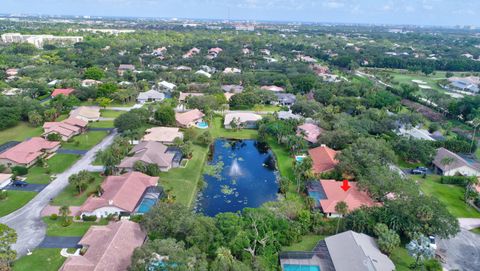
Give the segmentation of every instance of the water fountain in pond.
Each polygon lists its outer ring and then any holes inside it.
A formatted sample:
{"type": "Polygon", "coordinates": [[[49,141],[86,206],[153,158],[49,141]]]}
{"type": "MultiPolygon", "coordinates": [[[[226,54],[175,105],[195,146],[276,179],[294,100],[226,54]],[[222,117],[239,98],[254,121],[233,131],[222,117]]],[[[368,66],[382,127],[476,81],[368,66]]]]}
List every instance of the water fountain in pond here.
{"type": "Polygon", "coordinates": [[[229,173],[230,176],[233,177],[237,177],[242,175],[242,171],[238,162],[237,158],[235,158],[232,163],[229,173]]]}

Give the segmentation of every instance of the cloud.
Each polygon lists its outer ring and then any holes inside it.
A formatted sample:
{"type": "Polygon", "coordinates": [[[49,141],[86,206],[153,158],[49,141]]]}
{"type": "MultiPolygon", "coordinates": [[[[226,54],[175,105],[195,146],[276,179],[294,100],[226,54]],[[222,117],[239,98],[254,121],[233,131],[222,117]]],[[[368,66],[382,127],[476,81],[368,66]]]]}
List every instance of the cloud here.
{"type": "Polygon", "coordinates": [[[336,9],[342,8],[346,5],[342,2],[334,1],[328,1],[321,4],[323,5],[323,6],[327,8],[336,9]]]}

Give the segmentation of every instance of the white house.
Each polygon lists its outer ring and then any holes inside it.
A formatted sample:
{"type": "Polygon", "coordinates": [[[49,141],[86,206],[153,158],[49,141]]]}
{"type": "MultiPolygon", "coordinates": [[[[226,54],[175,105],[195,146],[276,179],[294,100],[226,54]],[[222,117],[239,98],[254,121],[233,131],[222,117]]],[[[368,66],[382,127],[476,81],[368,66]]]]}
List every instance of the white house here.
{"type": "Polygon", "coordinates": [[[465,176],[480,176],[480,165],[477,163],[468,162],[468,161],[456,154],[444,148],[439,148],[433,162],[433,164],[438,174],[446,176],[462,175],[465,176]]]}
{"type": "Polygon", "coordinates": [[[148,102],[152,102],[163,101],[165,98],[165,94],[152,89],[148,91],[139,93],[138,97],[137,98],[137,102],[142,103],[148,102]]]}
{"type": "Polygon", "coordinates": [[[174,90],[177,86],[175,84],[165,81],[163,81],[159,83],[159,87],[164,90],[166,90],[170,92],[174,90]]]}
{"type": "Polygon", "coordinates": [[[230,113],[225,115],[224,123],[224,127],[227,129],[232,129],[232,123],[236,123],[237,127],[246,128],[256,128],[257,126],[257,122],[263,118],[260,115],[252,113],[242,112],[238,112],[240,113],[230,113]]]}

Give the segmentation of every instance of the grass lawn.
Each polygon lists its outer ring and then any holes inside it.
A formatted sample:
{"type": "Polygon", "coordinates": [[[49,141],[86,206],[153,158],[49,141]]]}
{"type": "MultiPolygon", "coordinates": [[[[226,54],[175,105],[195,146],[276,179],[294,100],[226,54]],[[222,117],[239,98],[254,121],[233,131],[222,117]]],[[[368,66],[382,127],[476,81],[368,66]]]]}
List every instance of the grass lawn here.
{"type": "Polygon", "coordinates": [[[62,143],[62,148],[64,149],[77,150],[88,150],[90,149],[99,143],[104,138],[108,135],[108,131],[89,131],[85,133],[74,137],[72,142],[68,142],[62,143]]]}
{"type": "Polygon", "coordinates": [[[450,213],[456,217],[461,218],[480,218],[480,213],[472,207],[464,202],[464,188],[457,186],[445,184],[442,184],[439,182],[440,176],[429,176],[425,179],[423,179],[419,176],[415,176],[414,179],[419,180],[422,191],[427,194],[435,197],[445,204],[450,213]]]}
{"type": "Polygon", "coordinates": [[[190,207],[194,201],[197,189],[198,183],[203,173],[203,167],[204,167],[208,152],[208,147],[193,145],[193,156],[187,164],[186,168],[177,168],[171,169],[167,172],[162,172],[160,175],[160,184],[167,189],[171,189],[176,198],[176,201],[190,207]]]}
{"type": "Polygon", "coordinates": [[[30,200],[34,198],[37,193],[36,192],[18,191],[7,191],[8,195],[8,196],[5,200],[1,200],[0,203],[0,217],[4,216],[20,208],[30,201],[30,200]]]}
{"type": "Polygon", "coordinates": [[[480,160],[480,147],[478,148],[477,149],[475,153],[477,159],[480,160]]]}
{"type": "Polygon", "coordinates": [[[29,271],[33,270],[54,271],[58,270],[66,259],[60,255],[61,249],[44,248],[40,249],[35,249],[31,255],[23,257],[14,262],[13,271],[29,271]]]}
{"type": "Polygon", "coordinates": [[[114,122],[110,120],[104,120],[106,121],[101,121],[90,123],[89,126],[91,128],[114,128],[114,122]]]}
{"type": "Polygon", "coordinates": [[[254,139],[256,138],[258,134],[257,130],[251,129],[241,129],[236,131],[229,129],[227,129],[223,128],[223,118],[221,117],[215,117],[210,125],[209,129],[211,133],[214,138],[218,138],[241,139],[254,139]]]}
{"type": "Polygon", "coordinates": [[[48,217],[44,217],[43,220],[47,225],[47,231],[46,236],[83,236],[88,230],[92,225],[107,225],[108,223],[107,219],[103,219],[98,222],[74,222],[66,227],[61,226],[62,220],[61,216],[56,219],[58,220],[52,220],[48,217]]]}
{"type": "Polygon", "coordinates": [[[82,194],[78,195],[77,191],[75,187],[69,184],[62,192],[53,199],[52,205],[61,206],[79,206],[84,203],[88,196],[92,193],[96,191],[98,186],[104,181],[104,177],[99,175],[98,173],[94,173],[95,177],[95,181],[89,185],[86,189],[82,194]]]}
{"type": "Polygon", "coordinates": [[[306,236],[302,236],[302,241],[299,242],[291,245],[287,247],[283,247],[281,251],[312,251],[319,241],[324,239],[326,237],[322,235],[304,235],[306,236]]]}
{"type": "Polygon", "coordinates": [[[61,173],[67,169],[75,163],[80,157],[80,156],[72,154],[56,154],[46,162],[50,165],[46,168],[35,166],[29,169],[29,172],[27,176],[27,180],[29,183],[42,184],[48,184],[50,181],[50,174],[56,174],[61,173]]]}
{"type": "Polygon", "coordinates": [[[3,144],[9,141],[22,141],[28,138],[39,136],[43,133],[43,128],[41,127],[33,127],[28,124],[29,123],[24,122],[20,122],[19,124],[13,127],[0,131],[0,144],[3,144]]]}
{"type": "MultiPolygon", "coordinates": [[[[112,102],[112,103],[107,106],[107,108],[110,107],[131,107],[136,104],[134,103],[136,102],[122,103],[112,102]]],[[[95,102],[93,101],[91,102],[85,101],[80,104],[82,106],[97,106],[99,105],[95,102]]]]}
{"type": "Polygon", "coordinates": [[[389,258],[393,261],[394,265],[395,263],[396,271],[408,271],[412,270],[408,267],[414,262],[414,259],[408,254],[407,250],[403,247],[397,247],[392,253],[389,258]]]}
{"type": "Polygon", "coordinates": [[[480,234],[480,228],[476,228],[471,230],[470,231],[477,234],[480,234]]]}
{"type": "Polygon", "coordinates": [[[125,111],[120,111],[104,109],[102,109],[100,110],[101,114],[101,117],[106,118],[116,118],[122,114],[127,112],[125,111]]]}
{"type": "Polygon", "coordinates": [[[281,108],[280,106],[272,105],[255,105],[252,109],[252,111],[261,112],[276,112],[281,110],[281,108]]]}

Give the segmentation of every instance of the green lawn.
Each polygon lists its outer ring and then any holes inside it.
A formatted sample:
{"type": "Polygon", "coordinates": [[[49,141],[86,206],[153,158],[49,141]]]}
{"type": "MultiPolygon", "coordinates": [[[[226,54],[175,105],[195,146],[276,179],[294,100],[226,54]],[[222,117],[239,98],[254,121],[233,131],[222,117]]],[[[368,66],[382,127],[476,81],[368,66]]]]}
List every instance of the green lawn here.
{"type": "Polygon", "coordinates": [[[251,129],[242,129],[235,131],[231,129],[227,129],[223,128],[223,117],[215,117],[210,125],[210,129],[209,129],[211,133],[214,138],[218,138],[239,139],[254,139],[256,138],[258,134],[257,130],[251,129]]]}
{"type": "Polygon", "coordinates": [[[261,112],[276,112],[281,110],[281,108],[280,106],[272,105],[255,105],[252,109],[252,111],[261,112]]]}
{"type": "Polygon", "coordinates": [[[89,131],[85,133],[77,136],[72,139],[74,141],[70,142],[66,142],[62,144],[62,148],[64,149],[77,150],[88,150],[95,146],[96,145],[108,135],[108,132],[104,131],[89,131]]]}
{"type": "Polygon", "coordinates": [[[480,228],[476,228],[471,230],[470,231],[477,234],[480,234],[480,228]]]}
{"type": "Polygon", "coordinates": [[[16,261],[14,262],[13,271],[29,271],[33,270],[52,271],[57,271],[61,266],[66,259],[60,255],[60,249],[41,248],[43,249],[35,249],[31,255],[24,256],[16,261]]]}
{"type": "Polygon", "coordinates": [[[413,177],[420,182],[420,186],[423,192],[427,194],[435,197],[445,204],[450,213],[456,217],[461,218],[480,218],[480,213],[472,207],[464,202],[464,188],[457,186],[439,183],[440,176],[428,176],[425,180],[418,176],[413,177]]]}
{"type": "Polygon", "coordinates": [[[4,144],[5,142],[12,141],[22,141],[28,138],[39,136],[43,133],[43,128],[41,127],[33,127],[28,124],[29,123],[24,122],[20,122],[19,124],[14,127],[6,129],[2,131],[0,131],[0,144],[4,144]]]}
{"type": "Polygon", "coordinates": [[[324,239],[326,237],[322,235],[304,235],[306,236],[302,236],[302,240],[299,242],[291,245],[287,247],[283,247],[281,251],[312,251],[319,241],[324,239]]]}
{"type": "Polygon", "coordinates": [[[27,180],[29,183],[42,184],[47,184],[50,182],[50,178],[51,174],[56,174],[61,173],[67,169],[75,163],[80,157],[79,155],[69,154],[56,154],[46,162],[50,165],[46,168],[35,166],[29,169],[29,172],[27,176],[27,180]]]}
{"type": "Polygon", "coordinates": [[[16,191],[7,191],[8,195],[7,199],[3,200],[0,201],[0,217],[2,217],[20,208],[30,201],[30,200],[34,198],[37,193],[36,192],[16,191]]]}
{"type": "MultiPolygon", "coordinates": [[[[113,102],[106,107],[133,107],[131,106],[135,105],[135,102],[123,103],[113,102]]],[[[91,102],[86,101],[79,104],[82,106],[98,106],[98,104],[97,103],[93,101],[91,102]]]]}
{"type": "Polygon", "coordinates": [[[94,173],[95,177],[95,181],[89,185],[85,191],[81,194],[79,196],[75,187],[69,184],[62,192],[53,199],[52,205],[61,206],[79,206],[83,204],[89,195],[96,191],[98,186],[104,181],[104,177],[99,175],[98,173],[94,173]]]}
{"type": "Polygon", "coordinates": [[[198,183],[203,173],[203,167],[204,167],[208,152],[208,147],[194,145],[193,150],[193,156],[190,160],[185,168],[177,168],[171,169],[167,172],[162,172],[160,175],[160,184],[167,189],[170,188],[175,196],[177,201],[190,207],[194,201],[197,189],[198,183]]]}
{"type": "Polygon", "coordinates": [[[396,271],[408,271],[412,270],[408,267],[414,262],[414,259],[408,254],[407,250],[403,247],[397,247],[392,253],[389,258],[393,261],[394,265],[395,263],[396,271]]]}
{"type": "Polygon", "coordinates": [[[116,118],[122,114],[126,112],[127,111],[118,111],[114,110],[102,109],[101,111],[100,109],[101,115],[101,117],[106,118],[116,118]]]}
{"type": "Polygon", "coordinates": [[[480,147],[478,149],[477,147],[476,153],[475,151],[476,157],[479,161],[480,159],[480,147]]]}
{"type": "Polygon", "coordinates": [[[46,236],[83,236],[88,230],[92,225],[105,225],[109,222],[105,219],[101,220],[97,223],[98,222],[74,222],[67,227],[63,227],[61,223],[62,223],[62,218],[58,217],[56,221],[52,220],[48,217],[44,217],[43,220],[47,225],[47,231],[46,236]]]}
{"type": "Polygon", "coordinates": [[[101,121],[90,123],[89,126],[91,128],[113,128],[114,126],[114,122],[110,120],[103,120],[105,121],[101,121]]]}

